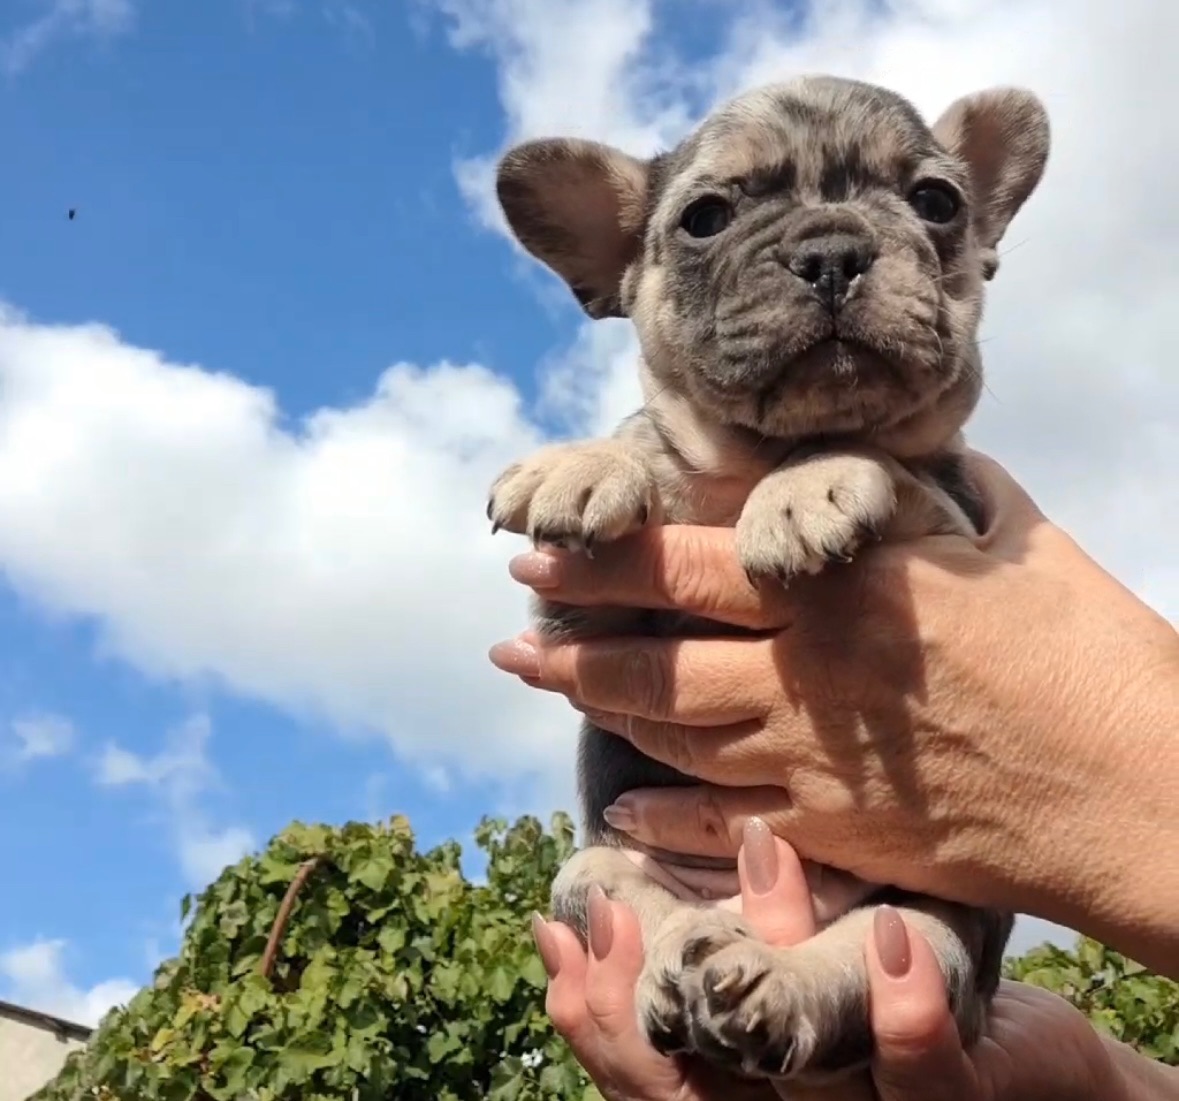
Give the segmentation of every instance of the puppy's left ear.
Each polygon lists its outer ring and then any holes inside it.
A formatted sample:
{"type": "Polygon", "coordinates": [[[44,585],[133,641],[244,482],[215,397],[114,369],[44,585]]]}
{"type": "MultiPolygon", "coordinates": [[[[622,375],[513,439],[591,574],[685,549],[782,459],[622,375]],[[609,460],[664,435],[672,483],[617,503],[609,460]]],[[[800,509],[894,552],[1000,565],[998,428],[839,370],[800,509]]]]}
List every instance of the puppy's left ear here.
{"type": "Polygon", "coordinates": [[[979,245],[990,263],[994,261],[994,251],[1012,219],[1041,180],[1050,149],[1049,117],[1041,101],[1029,91],[1016,88],[993,88],[956,100],[933,125],[933,134],[944,148],[969,166],[972,178],[974,225],[979,245]]]}

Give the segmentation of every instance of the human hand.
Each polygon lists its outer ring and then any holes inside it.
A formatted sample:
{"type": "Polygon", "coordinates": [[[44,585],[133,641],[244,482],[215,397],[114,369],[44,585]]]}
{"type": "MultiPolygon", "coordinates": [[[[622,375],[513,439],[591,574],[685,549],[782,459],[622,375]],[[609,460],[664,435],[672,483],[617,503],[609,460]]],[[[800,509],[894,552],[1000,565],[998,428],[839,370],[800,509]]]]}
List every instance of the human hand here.
{"type": "MultiPolygon", "coordinates": [[[[584,951],[570,928],[534,918],[534,933],[550,979],[546,1007],[555,1026],[608,1101],[768,1101],[778,1095],[796,1101],[1038,1101],[1119,1101],[1130,1096],[1116,1070],[1111,1051],[1080,1013],[1052,993],[1005,981],[996,997],[984,1036],[969,1054],[962,1049],[946,999],[944,979],[929,944],[888,907],[879,907],[873,935],[865,946],[877,1053],[870,1072],[831,1088],[781,1087],[720,1077],[702,1062],[661,1056],[639,1032],[633,992],[643,963],[639,922],[627,907],[596,892],[591,901],[589,952],[584,951]]],[[[791,945],[815,933],[808,892],[797,855],[756,819],[746,824],[739,864],[743,912],[755,929],[772,944],[791,945]],[[761,895],[751,889],[747,872],[753,858],[773,885],[761,895]]],[[[1137,1092],[1136,1097],[1167,1097],[1166,1092],[1137,1092]]]]}
{"type": "Polygon", "coordinates": [[[606,639],[558,646],[527,637],[492,649],[495,664],[539,687],[563,693],[599,725],[630,740],[642,752],[702,781],[699,786],[627,793],[611,811],[611,822],[641,842],[674,851],[732,856],[745,820],[756,813],[809,858],[882,882],[970,903],[1033,913],[1084,930],[1161,971],[1178,964],[1176,871],[1159,865],[1176,842],[1179,751],[1172,734],[1179,717],[1179,635],[1053,527],[997,463],[974,456],[974,471],[988,503],[989,528],[979,539],[945,536],[871,550],[855,562],[794,583],[789,590],[751,587],[737,562],[730,529],[658,527],[594,555],[528,554],[513,562],[514,577],[557,603],[676,609],[759,632],[753,637],[706,639],[606,639]]]}

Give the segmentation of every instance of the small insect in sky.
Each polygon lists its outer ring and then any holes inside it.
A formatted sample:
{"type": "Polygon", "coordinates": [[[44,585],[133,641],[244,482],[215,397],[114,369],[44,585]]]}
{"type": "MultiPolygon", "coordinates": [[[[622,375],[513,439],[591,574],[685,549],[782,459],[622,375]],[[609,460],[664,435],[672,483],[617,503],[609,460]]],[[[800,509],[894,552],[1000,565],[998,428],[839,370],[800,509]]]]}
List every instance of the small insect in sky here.
{"type": "Polygon", "coordinates": [[[68,211],[68,220],[75,220],[76,214],[76,208],[70,208],[68,211]]]}

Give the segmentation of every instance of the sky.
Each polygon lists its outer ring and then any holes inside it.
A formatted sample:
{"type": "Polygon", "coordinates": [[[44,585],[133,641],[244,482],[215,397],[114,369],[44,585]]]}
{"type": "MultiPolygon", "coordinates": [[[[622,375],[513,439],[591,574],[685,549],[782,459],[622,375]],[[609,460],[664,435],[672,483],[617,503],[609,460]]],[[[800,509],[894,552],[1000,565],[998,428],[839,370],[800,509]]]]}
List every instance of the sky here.
{"type": "MultiPolygon", "coordinates": [[[[179,900],[294,819],[337,822],[408,813],[423,844],[467,835],[481,816],[572,807],[575,722],[560,702],[493,673],[485,650],[525,625],[526,601],[504,572],[517,541],[488,534],[485,489],[502,468],[554,436],[605,432],[637,402],[633,336],[626,321],[587,322],[567,292],[508,240],[490,189],[495,159],[513,141],[555,133],[593,137],[645,156],[676,141],[714,104],[752,85],[817,70],[887,83],[932,117],[959,95],[993,84],[1022,83],[1045,99],[1054,125],[1054,153],[1040,190],[1012,226],[983,324],[989,387],[969,439],[1001,460],[1084,547],[1163,614],[1179,618],[1179,567],[1176,562],[1179,383],[1164,353],[1177,334],[1179,209],[1166,182],[1179,177],[1179,74],[1171,63],[1179,10],[1152,0],[823,0],[822,4],[664,0],[8,0],[0,19],[0,669],[0,996],[89,1023],[133,993],[179,942],[179,900]]],[[[1021,919],[1014,948],[1066,932],[1021,919]]]]}

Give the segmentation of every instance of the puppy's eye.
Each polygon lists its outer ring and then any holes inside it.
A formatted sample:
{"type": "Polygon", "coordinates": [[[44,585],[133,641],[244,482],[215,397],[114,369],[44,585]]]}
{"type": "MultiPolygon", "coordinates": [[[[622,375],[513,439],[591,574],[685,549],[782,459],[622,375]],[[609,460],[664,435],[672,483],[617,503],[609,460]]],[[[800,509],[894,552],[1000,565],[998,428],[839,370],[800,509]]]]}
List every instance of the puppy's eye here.
{"type": "Polygon", "coordinates": [[[951,185],[938,181],[927,181],[917,185],[910,193],[909,202],[917,214],[925,221],[936,224],[946,224],[954,220],[961,207],[961,200],[957,192],[951,185]]]}
{"type": "Polygon", "coordinates": [[[681,227],[693,238],[708,238],[721,233],[732,221],[733,213],[731,205],[723,199],[715,196],[709,196],[697,200],[688,206],[681,219],[681,227]]]}

